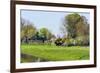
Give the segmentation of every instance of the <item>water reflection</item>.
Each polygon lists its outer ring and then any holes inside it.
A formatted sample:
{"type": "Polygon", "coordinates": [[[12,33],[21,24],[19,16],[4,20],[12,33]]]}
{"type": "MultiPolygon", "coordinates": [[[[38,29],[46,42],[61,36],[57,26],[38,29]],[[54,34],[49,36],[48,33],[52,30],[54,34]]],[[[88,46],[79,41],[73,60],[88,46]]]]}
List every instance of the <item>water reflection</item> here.
{"type": "Polygon", "coordinates": [[[21,61],[22,63],[27,62],[45,62],[50,61],[48,60],[34,56],[26,54],[21,54],[21,61]]]}

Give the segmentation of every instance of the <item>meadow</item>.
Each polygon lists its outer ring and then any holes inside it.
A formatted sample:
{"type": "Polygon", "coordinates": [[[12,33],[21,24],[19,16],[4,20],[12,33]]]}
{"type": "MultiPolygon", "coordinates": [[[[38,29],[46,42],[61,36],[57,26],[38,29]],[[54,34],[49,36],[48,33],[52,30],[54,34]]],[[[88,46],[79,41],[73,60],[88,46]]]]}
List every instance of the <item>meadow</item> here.
{"type": "Polygon", "coordinates": [[[41,61],[64,61],[79,60],[88,60],[89,58],[89,47],[81,46],[73,46],[67,47],[69,46],[63,46],[49,45],[43,44],[45,45],[41,44],[43,45],[39,44],[21,44],[21,54],[25,55],[23,56],[21,56],[21,62],[37,62],[39,60],[40,63],[40,60],[39,59],[43,59],[41,61]]]}

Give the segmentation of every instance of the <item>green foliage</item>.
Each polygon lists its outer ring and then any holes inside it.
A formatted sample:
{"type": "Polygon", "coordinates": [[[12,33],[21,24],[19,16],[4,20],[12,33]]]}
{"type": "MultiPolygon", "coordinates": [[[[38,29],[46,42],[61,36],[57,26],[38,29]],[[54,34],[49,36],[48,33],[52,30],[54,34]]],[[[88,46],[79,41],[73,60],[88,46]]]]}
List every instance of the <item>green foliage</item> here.
{"type": "Polygon", "coordinates": [[[45,39],[50,39],[52,36],[51,32],[46,28],[41,28],[39,32],[40,36],[47,38],[45,39]]]}
{"type": "Polygon", "coordinates": [[[65,21],[64,26],[67,32],[68,32],[68,36],[71,38],[75,38],[76,36],[76,25],[79,21],[81,17],[79,14],[75,13],[71,14],[70,14],[65,17],[65,21]]]}
{"type": "Polygon", "coordinates": [[[21,31],[21,36],[22,38],[26,36],[29,38],[33,36],[33,34],[34,36],[36,32],[36,28],[34,26],[30,25],[24,25],[21,31]]]}
{"type": "Polygon", "coordinates": [[[65,30],[66,30],[67,35],[68,36],[66,37],[70,39],[67,39],[67,44],[70,45],[74,45],[72,44],[77,45],[89,45],[89,23],[88,25],[86,17],[82,16],[81,16],[77,13],[74,13],[70,14],[66,16],[65,17],[65,21],[63,25],[65,30]]]}
{"type": "Polygon", "coordinates": [[[76,45],[83,46],[88,46],[89,44],[89,37],[87,36],[79,36],[81,37],[77,37],[76,40],[76,45]]]}
{"type": "Polygon", "coordinates": [[[26,44],[27,43],[30,41],[28,39],[32,37],[32,36],[36,34],[36,28],[31,24],[27,25],[24,25],[21,29],[21,41],[24,40],[25,40],[26,44]]]}
{"type": "Polygon", "coordinates": [[[57,38],[55,41],[55,43],[57,46],[61,46],[64,42],[65,41],[61,38],[57,38]]]}
{"type": "MultiPolygon", "coordinates": [[[[66,16],[65,15],[65,20],[63,26],[64,26],[65,34],[65,36],[67,32],[67,36],[62,38],[57,38],[55,42],[56,45],[62,45],[66,43],[68,46],[80,45],[84,45],[88,46],[89,44],[89,23],[88,25],[86,17],[82,16],[77,13],[72,13],[70,14],[66,16]]],[[[34,40],[40,40],[44,41],[41,43],[43,43],[47,40],[51,40],[52,37],[56,37],[50,32],[52,31],[50,31],[46,28],[42,28],[39,30],[38,30],[34,27],[32,23],[30,23],[27,21],[23,19],[21,19],[21,42],[23,38],[25,41],[26,39],[26,42],[34,40]]]]}
{"type": "Polygon", "coordinates": [[[68,46],[89,46],[89,37],[87,36],[81,36],[74,39],[72,38],[67,38],[65,41],[65,42],[67,45],[68,46]]]}
{"type": "Polygon", "coordinates": [[[77,37],[76,40],[76,45],[80,45],[81,47],[83,39],[82,37],[77,37]]]}
{"type": "Polygon", "coordinates": [[[75,40],[71,38],[67,38],[65,41],[65,42],[67,45],[68,46],[75,46],[76,44],[75,45],[75,40]]]}
{"type": "MultiPolygon", "coordinates": [[[[50,61],[61,61],[76,60],[88,60],[89,58],[89,48],[87,47],[74,46],[68,47],[57,46],[47,45],[40,45],[36,44],[38,45],[21,45],[21,53],[33,56],[43,59],[50,61]]],[[[29,62],[28,60],[27,62],[29,62]]],[[[21,59],[22,61],[22,58],[21,59]]]]}
{"type": "Polygon", "coordinates": [[[29,43],[33,40],[42,40],[44,44],[45,39],[46,40],[50,40],[53,35],[51,33],[47,28],[42,28],[39,30],[38,31],[34,25],[33,27],[33,24],[26,20],[21,18],[21,42],[24,43],[29,43]]]}

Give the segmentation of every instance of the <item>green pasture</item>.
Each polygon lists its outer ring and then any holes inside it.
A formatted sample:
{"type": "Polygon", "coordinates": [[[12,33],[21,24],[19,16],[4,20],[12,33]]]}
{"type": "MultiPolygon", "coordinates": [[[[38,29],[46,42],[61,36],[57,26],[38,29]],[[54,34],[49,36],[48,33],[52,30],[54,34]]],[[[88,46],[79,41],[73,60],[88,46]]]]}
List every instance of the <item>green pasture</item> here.
{"type": "MultiPolygon", "coordinates": [[[[79,46],[70,46],[72,47],[62,46],[49,45],[45,45],[33,44],[22,44],[21,47],[21,54],[24,54],[32,56],[39,58],[44,59],[48,61],[61,61],[76,60],[88,60],[89,58],[89,47],[79,46]]],[[[32,62],[33,58],[29,57],[31,58],[21,58],[21,62],[32,62]]]]}

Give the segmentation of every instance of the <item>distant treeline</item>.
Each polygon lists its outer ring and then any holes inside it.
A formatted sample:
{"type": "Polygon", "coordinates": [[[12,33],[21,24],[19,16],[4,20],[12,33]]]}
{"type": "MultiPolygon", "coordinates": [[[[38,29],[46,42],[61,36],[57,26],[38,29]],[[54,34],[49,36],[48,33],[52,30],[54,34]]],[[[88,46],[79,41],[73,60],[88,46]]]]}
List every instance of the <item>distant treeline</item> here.
{"type": "Polygon", "coordinates": [[[28,22],[30,21],[23,19],[25,18],[21,18],[21,42],[24,43],[28,43],[33,40],[33,42],[35,41],[39,41],[37,42],[41,41],[43,44],[46,40],[47,41],[50,43],[52,43],[52,42],[56,44],[57,45],[65,45],[69,46],[78,45],[83,45],[88,46],[89,44],[89,23],[88,23],[86,18],[85,16],[81,16],[77,13],[72,13],[70,14],[65,16],[64,21],[63,23],[62,21],[62,31],[64,31],[63,35],[64,33],[64,36],[62,37],[56,37],[54,33],[53,35],[52,32],[46,28],[37,29],[34,25],[35,24],[28,22]]]}

